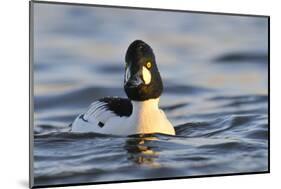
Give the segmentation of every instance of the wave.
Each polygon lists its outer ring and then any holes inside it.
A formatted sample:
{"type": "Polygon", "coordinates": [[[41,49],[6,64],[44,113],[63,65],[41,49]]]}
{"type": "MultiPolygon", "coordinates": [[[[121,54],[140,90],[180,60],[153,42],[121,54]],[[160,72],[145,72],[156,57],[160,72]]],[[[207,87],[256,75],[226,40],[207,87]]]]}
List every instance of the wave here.
{"type": "Polygon", "coordinates": [[[226,53],[218,57],[213,60],[214,62],[223,63],[237,63],[241,62],[258,63],[267,63],[268,61],[268,54],[264,52],[234,52],[232,53],[226,53]]]}

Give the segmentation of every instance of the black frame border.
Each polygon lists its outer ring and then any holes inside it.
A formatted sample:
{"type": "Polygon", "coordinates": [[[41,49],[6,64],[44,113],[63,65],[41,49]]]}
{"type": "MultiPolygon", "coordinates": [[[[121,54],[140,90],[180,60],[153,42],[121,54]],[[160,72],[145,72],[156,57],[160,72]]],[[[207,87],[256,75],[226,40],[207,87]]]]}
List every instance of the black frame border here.
{"type": "Polygon", "coordinates": [[[174,9],[153,8],[125,6],[93,4],[83,3],[57,2],[50,1],[30,0],[29,3],[29,188],[39,188],[60,187],[75,186],[96,185],[101,184],[124,183],[151,181],[174,180],[178,179],[201,178],[232,176],[247,175],[266,174],[270,173],[270,15],[243,14],[237,13],[213,12],[205,11],[180,10],[174,9]],[[34,61],[33,59],[34,37],[33,33],[34,17],[33,12],[34,14],[33,5],[35,3],[42,4],[46,4],[74,6],[98,7],[105,8],[110,8],[127,9],[136,10],[157,11],[161,11],[174,12],[185,13],[208,14],[215,15],[234,16],[257,17],[267,18],[268,22],[268,71],[267,69],[268,75],[268,170],[264,171],[252,172],[229,173],[219,174],[201,175],[191,176],[171,177],[159,178],[139,179],[129,180],[106,181],[98,182],[76,183],[65,184],[43,185],[34,185],[33,168],[33,141],[34,143],[33,129],[34,125],[33,118],[34,110],[33,112],[34,102],[33,100],[34,96],[33,89],[34,91],[33,78],[33,65],[34,61]]]}

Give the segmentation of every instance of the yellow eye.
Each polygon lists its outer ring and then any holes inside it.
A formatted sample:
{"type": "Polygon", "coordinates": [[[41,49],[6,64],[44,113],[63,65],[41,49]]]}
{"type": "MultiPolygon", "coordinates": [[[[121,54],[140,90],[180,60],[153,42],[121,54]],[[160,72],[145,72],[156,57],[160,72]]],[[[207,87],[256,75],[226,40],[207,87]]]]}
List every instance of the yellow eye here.
{"type": "Polygon", "coordinates": [[[146,66],[147,68],[151,68],[151,62],[147,62],[146,66]]]}

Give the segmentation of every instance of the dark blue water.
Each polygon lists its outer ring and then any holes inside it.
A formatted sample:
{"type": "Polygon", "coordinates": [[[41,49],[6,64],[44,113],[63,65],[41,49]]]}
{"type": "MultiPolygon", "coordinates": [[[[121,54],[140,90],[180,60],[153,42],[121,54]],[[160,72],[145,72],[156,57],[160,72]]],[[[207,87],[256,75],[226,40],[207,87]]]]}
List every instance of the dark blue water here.
{"type": "Polygon", "coordinates": [[[34,46],[34,171],[35,185],[46,185],[156,178],[266,171],[268,167],[268,104],[267,19],[263,18],[164,12],[141,11],[118,9],[102,9],[98,8],[35,4],[34,46]],[[69,134],[69,125],[79,113],[85,111],[91,102],[105,96],[125,96],[122,85],[124,72],[124,58],[127,47],[134,39],[142,39],[153,47],[165,87],[160,100],[160,105],[176,129],[176,136],[159,135],[120,137],[92,133],[84,134],[69,134]]]}

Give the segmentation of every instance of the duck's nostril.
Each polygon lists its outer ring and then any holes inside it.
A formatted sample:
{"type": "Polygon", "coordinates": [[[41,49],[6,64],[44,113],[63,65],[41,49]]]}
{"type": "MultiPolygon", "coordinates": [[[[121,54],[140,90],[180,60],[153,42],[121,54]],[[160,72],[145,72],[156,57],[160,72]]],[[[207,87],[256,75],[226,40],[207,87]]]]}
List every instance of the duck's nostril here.
{"type": "Polygon", "coordinates": [[[138,86],[143,83],[141,78],[140,78],[139,74],[135,74],[134,76],[130,77],[126,84],[128,87],[134,87],[138,86]]]}

